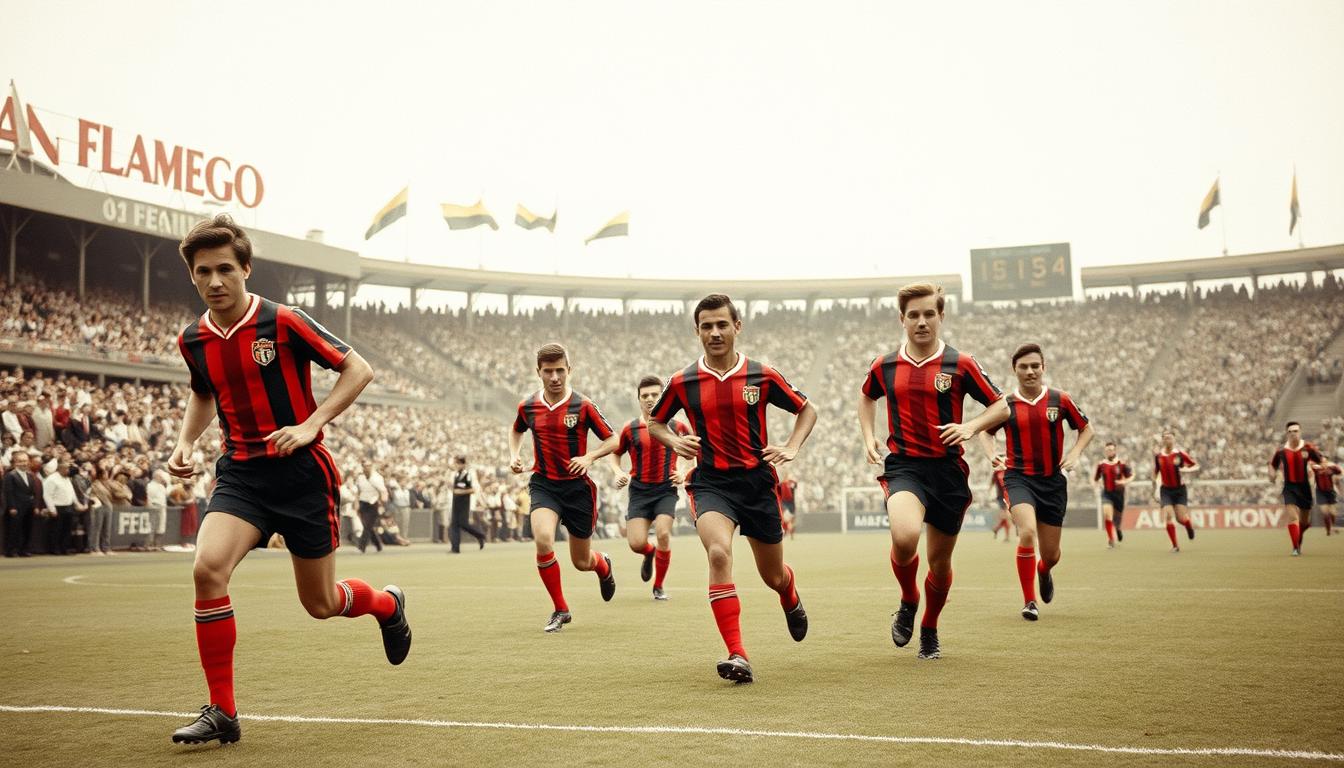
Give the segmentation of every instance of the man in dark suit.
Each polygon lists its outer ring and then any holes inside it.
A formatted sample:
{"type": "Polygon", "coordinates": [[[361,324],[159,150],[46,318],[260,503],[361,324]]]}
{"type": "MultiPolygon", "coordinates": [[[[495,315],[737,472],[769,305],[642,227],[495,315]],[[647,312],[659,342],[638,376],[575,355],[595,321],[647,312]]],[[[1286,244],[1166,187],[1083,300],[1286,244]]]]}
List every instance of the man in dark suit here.
{"type": "Polygon", "coordinates": [[[43,507],[42,484],[36,469],[41,456],[16,451],[11,458],[13,468],[4,476],[5,522],[5,557],[29,557],[29,540],[35,510],[43,507]]]}

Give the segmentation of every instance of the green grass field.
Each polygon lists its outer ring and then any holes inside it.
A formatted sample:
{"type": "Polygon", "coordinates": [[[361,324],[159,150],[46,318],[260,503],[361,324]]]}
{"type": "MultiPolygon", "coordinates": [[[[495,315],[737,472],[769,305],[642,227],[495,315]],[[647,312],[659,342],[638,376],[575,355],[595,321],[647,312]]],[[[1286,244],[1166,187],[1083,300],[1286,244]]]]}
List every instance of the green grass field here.
{"type": "Polygon", "coordinates": [[[207,699],[194,641],[188,553],[6,560],[0,563],[0,749],[9,765],[314,765],[327,766],[402,765],[825,765],[1263,765],[1343,761],[1344,540],[1311,530],[1302,558],[1289,558],[1283,531],[1205,531],[1173,556],[1161,531],[1131,534],[1121,550],[1108,552],[1099,532],[1066,530],[1056,598],[1035,625],[1021,621],[1012,547],[968,531],[957,552],[955,586],[941,622],[944,659],[925,662],[891,644],[888,625],[898,597],[881,534],[804,534],[786,546],[812,624],[803,644],[790,641],[775,594],[759,584],[745,542],[738,541],[737,583],[743,598],[743,630],[758,682],[736,688],[717,678],[712,664],[725,653],[705,598],[706,564],[697,540],[675,539],[668,603],[654,603],[624,542],[600,542],[615,560],[618,590],[612,603],[602,604],[594,575],[564,570],[574,622],[556,636],[540,632],[551,608],[534,569],[531,545],[501,544],[451,558],[429,544],[364,556],[342,548],[337,575],[404,586],[416,644],[402,667],[387,666],[373,619],[314,621],[299,607],[286,554],[256,551],[238,569],[231,592],[238,619],[237,692],[245,734],[239,745],[184,748],[169,743],[170,731],[188,719],[153,713],[191,713],[207,699]],[[989,743],[1004,740],[1118,748],[1290,750],[1296,756],[1148,753],[989,743]],[[393,721],[363,724],[252,719],[248,716],[359,718],[393,721]],[[15,712],[33,706],[92,707],[140,713],[15,712]],[[509,728],[503,724],[598,726],[600,730],[509,728]],[[637,731],[649,727],[717,729],[711,732],[637,731]]]}

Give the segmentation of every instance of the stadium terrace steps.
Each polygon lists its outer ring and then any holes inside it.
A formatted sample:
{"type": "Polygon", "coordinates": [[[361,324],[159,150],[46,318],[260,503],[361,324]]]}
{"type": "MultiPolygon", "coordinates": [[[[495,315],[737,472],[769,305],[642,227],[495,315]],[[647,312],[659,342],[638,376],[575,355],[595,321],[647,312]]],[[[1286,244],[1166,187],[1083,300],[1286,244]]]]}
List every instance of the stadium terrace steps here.
{"type": "Polygon", "coordinates": [[[484,380],[468,370],[427,337],[418,332],[412,336],[417,342],[440,358],[445,363],[461,371],[463,378],[474,380],[477,392],[481,396],[474,398],[476,407],[470,409],[482,415],[497,417],[511,423],[516,413],[520,394],[496,383],[484,380]]]}
{"type": "MultiPolygon", "coordinates": [[[[1340,416],[1344,409],[1344,380],[1333,385],[1318,385],[1311,387],[1305,383],[1305,377],[1300,370],[1290,380],[1271,417],[1271,426],[1284,423],[1290,420],[1299,421],[1304,425],[1304,432],[1309,436],[1316,433],[1325,419],[1340,416]]],[[[1340,328],[1321,352],[1327,359],[1344,359],[1344,328],[1340,328]]]]}

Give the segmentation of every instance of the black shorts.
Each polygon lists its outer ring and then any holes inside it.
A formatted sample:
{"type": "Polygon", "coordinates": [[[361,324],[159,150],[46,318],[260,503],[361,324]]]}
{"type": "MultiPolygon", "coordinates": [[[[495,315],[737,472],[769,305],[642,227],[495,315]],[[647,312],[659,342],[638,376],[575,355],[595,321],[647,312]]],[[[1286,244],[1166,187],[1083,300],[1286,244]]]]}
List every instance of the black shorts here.
{"type": "Polygon", "coordinates": [[[1312,506],[1312,490],[1309,484],[1305,483],[1284,483],[1282,495],[1284,505],[1292,505],[1301,510],[1310,510],[1312,506]]]}
{"type": "Polygon", "coordinates": [[[629,503],[626,519],[644,519],[652,521],[659,515],[663,515],[675,517],[677,494],[676,486],[669,481],[663,483],[651,484],[632,479],[629,488],[629,503]]]}
{"type": "Polygon", "coordinates": [[[1334,490],[1327,490],[1316,489],[1315,493],[1317,505],[1333,505],[1337,504],[1337,492],[1334,490]]]}
{"type": "Polygon", "coordinates": [[[1035,510],[1037,522],[1059,527],[1063,525],[1067,504],[1067,477],[1061,473],[1041,476],[1029,475],[1017,469],[1008,469],[1005,475],[1004,483],[1011,507],[1021,504],[1031,505],[1035,510]]]}
{"type": "Polygon", "coordinates": [[[739,526],[743,535],[768,544],[778,543],[783,539],[782,508],[778,493],[778,478],[773,466],[763,464],[751,469],[716,470],[711,467],[697,467],[691,471],[686,487],[693,521],[703,512],[719,512],[739,526]]]}
{"type": "Polygon", "coordinates": [[[1102,501],[1111,505],[1116,514],[1123,512],[1125,505],[1125,492],[1122,490],[1108,491],[1102,491],[1102,501]]]}
{"type": "Polygon", "coordinates": [[[575,538],[586,539],[591,537],[597,521],[597,487],[587,476],[558,481],[550,479],[538,473],[533,473],[529,485],[530,509],[546,508],[555,511],[569,534],[575,538]]]}
{"type": "Polygon", "coordinates": [[[320,558],[336,550],[339,545],[339,511],[341,478],[332,458],[323,446],[317,445],[300,450],[287,457],[263,458],[239,461],[225,455],[216,462],[216,484],[206,507],[206,514],[213,512],[226,513],[246,521],[262,532],[257,547],[265,547],[274,533],[283,535],[287,549],[294,555],[303,558],[320,558]]]}
{"type": "Polygon", "coordinates": [[[972,497],[968,482],[969,469],[960,456],[939,458],[914,458],[889,453],[885,460],[883,475],[877,478],[887,500],[897,492],[907,491],[915,495],[925,509],[925,522],[947,535],[956,536],[960,531],[966,510],[971,505],[972,497]]]}
{"type": "Polygon", "coordinates": [[[1174,487],[1161,486],[1159,491],[1160,503],[1162,507],[1179,505],[1184,506],[1188,505],[1188,498],[1187,489],[1185,485],[1174,487]]]}

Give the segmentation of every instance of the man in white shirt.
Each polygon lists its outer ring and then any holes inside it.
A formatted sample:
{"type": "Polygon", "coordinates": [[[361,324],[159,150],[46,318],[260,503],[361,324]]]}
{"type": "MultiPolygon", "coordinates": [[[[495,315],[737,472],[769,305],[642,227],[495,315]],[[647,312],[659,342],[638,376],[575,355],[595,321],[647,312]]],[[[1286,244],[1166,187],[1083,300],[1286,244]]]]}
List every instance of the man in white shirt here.
{"type": "Polygon", "coordinates": [[[377,535],[376,530],[378,526],[379,506],[388,500],[388,492],[384,480],[369,461],[365,460],[361,466],[361,472],[356,481],[358,489],[359,509],[359,516],[364,528],[357,545],[362,554],[371,541],[374,545],[377,551],[382,552],[382,544],[377,535]]]}
{"type": "Polygon", "coordinates": [[[63,458],[58,461],[57,470],[47,475],[42,481],[43,497],[45,501],[47,521],[47,540],[48,550],[51,554],[64,555],[73,554],[72,541],[72,533],[77,507],[82,507],[78,502],[70,477],[70,460],[63,458]]]}
{"type": "Polygon", "coordinates": [[[3,431],[12,435],[16,442],[23,431],[17,415],[11,408],[9,400],[0,400],[0,427],[3,431]]]}
{"type": "Polygon", "coordinates": [[[147,503],[146,508],[150,515],[150,524],[151,536],[148,549],[153,550],[161,550],[162,538],[166,531],[168,476],[163,470],[156,470],[153,474],[150,482],[146,485],[147,503]]]}

